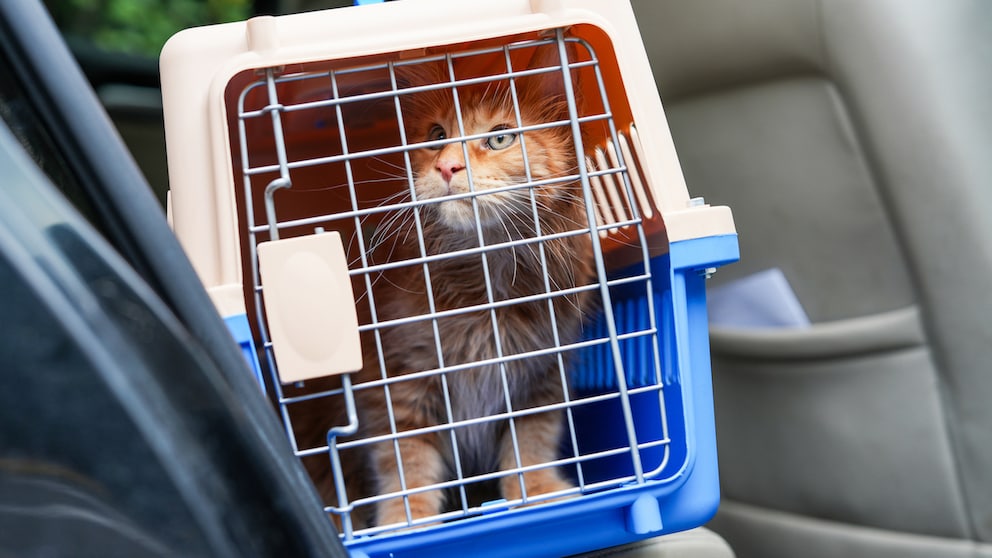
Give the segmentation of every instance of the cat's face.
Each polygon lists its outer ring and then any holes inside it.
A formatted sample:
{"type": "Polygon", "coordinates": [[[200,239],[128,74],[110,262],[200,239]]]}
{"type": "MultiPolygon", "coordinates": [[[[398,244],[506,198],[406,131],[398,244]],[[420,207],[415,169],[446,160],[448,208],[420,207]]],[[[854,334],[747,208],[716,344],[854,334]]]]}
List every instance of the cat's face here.
{"type": "MultiPolygon", "coordinates": [[[[534,212],[530,188],[511,188],[514,186],[568,175],[575,170],[575,152],[569,129],[564,127],[516,132],[519,127],[561,119],[560,100],[550,99],[518,87],[519,121],[516,116],[508,88],[504,83],[495,83],[475,88],[459,88],[460,127],[452,93],[442,90],[418,101],[409,112],[407,127],[410,142],[443,140],[485,134],[489,136],[417,149],[410,153],[416,194],[420,201],[454,196],[430,206],[429,214],[440,224],[457,231],[475,231],[477,208],[482,228],[518,228],[534,212]]],[[[532,188],[540,211],[556,211],[556,204],[565,202],[565,190],[569,185],[549,184],[532,188]]]]}

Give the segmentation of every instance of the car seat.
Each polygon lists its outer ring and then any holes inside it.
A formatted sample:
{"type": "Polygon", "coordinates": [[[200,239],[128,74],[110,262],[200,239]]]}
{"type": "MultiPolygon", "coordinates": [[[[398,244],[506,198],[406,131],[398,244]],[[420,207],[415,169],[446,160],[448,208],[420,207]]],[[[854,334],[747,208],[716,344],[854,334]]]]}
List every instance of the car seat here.
{"type": "Polygon", "coordinates": [[[690,190],[710,202],[733,207],[741,243],[741,262],[720,271],[709,284],[715,292],[751,274],[777,268],[787,279],[812,325],[775,328],[713,324],[711,332],[723,501],[712,527],[727,539],[741,558],[798,556],[947,557],[992,555],[992,374],[987,363],[992,342],[992,307],[988,295],[992,266],[992,156],[992,3],[966,0],[750,0],[634,0],[635,9],[690,190]]]}

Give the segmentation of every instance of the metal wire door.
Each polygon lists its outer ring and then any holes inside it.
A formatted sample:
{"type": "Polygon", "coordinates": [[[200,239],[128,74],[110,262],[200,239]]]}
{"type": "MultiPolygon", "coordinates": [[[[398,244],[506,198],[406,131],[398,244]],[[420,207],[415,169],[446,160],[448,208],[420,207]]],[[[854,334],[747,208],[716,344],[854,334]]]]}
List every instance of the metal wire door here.
{"type": "Polygon", "coordinates": [[[403,527],[425,525],[569,497],[579,497],[626,484],[646,482],[666,472],[671,441],[663,387],[672,373],[663,307],[668,278],[654,263],[665,242],[655,237],[661,223],[637,169],[636,131],[617,131],[597,57],[592,46],[557,29],[542,36],[404,57],[337,62],[326,68],[268,68],[243,89],[238,100],[237,138],[243,194],[240,216],[246,240],[243,257],[251,277],[257,326],[285,427],[299,457],[322,463],[337,490],[326,510],[338,519],[346,540],[399,527],[356,524],[354,514],[389,498],[404,498],[428,489],[448,492],[448,508],[437,516],[417,519],[410,516],[403,527]],[[395,375],[385,368],[371,381],[282,386],[267,329],[256,250],[260,242],[336,229],[345,236],[366,354],[383,363],[383,333],[391,328],[416,326],[433,332],[436,366],[395,375]],[[477,220],[480,214],[478,200],[500,190],[474,188],[440,198],[418,199],[410,154],[415,150],[487,139],[511,132],[523,139],[548,126],[568,129],[576,151],[574,172],[544,180],[533,177],[501,188],[531,193],[534,217],[525,236],[488,244],[480,225],[464,233],[472,240],[446,253],[428,253],[422,214],[426,207],[455,199],[470,200],[477,220]],[[490,423],[505,424],[511,433],[515,467],[485,472],[461,470],[458,458],[448,481],[424,488],[403,485],[403,456],[395,450],[402,485],[399,491],[350,497],[342,458],[374,444],[393,444],[410,435],[442,436],[458,456],[462,441],[458,432],[490,423]],[[465,134],[462,119],[452,137],[423,141],[408,136],[402,104],[405,97],[445,89],[457,100],[461,88],[490,83],[505,83],[517,121],[507,129],[480,135],[465,134]],[[554,363],[561,400],[544,408],[517,409],[506,395],[491,415],[465,417],[453,411],[469,396],[453,387],[460,375],[488,369],[507,394],[508,370],[530,358],[554,363]],[[403,384],[436,377],[447,410],[445,420],[412,433],[398,430],[390,400],[403,384]],[[487,301],[467,308],[439,308],[432,286],[449,279],[431,272],[439,261],[469,257],[479,259],[487,301]],[[567,95],[567,119],[525,125],[515,83],[541,72],[560,74],[567,95]],[[443,329],[445,320],[469,313],[488,314],[493,332],[491,357],[480,361],[445,362],[443,329]],[[523,464],[515,424],[542,411],[560,414],[565,426],[559,457],[544,464],[523,464]],[[589,237],[595,274],[591,282],[562,288],[549,279],[546,244],[575,236],[589,237]],[[546,279],[538,292],[507,300],[488,272],[487,260],[512,250],[530,251],[546,279]],[[473,487],[552,466],[567,471],[575,488],[548,494],[528,494],[524,486],[519,499],[473,500],[473,487]],[[499,313],[516,305],[543,306],[549,316],[549,343],[520,352],[502,346],[499,313]],[[391,302],[377,299],[377,284],[388,273],[414,268],[424,279],[427,312],[383,321],[383,308],[391,302]],[[568,230],[544,230],[535,190],[559,183],[579,183],[584,201],[584,220],[568,230]],[[301,443],[294,407],[327,399],[327,408],[350,409],[320,442],[301,443]],[[353,394],[376,389],[385,395],[388,433],[369,438],[358,437],[353,394]],[[579,295],[593,297],[595,311],[579,336],[559,334],[555,301],[579,295]],[[410,86],[399,79],[406,71],[428,63],[446,68],[447,80],[410,86]],[[521,52],[553,47],[559,54],[557,65],[537,69],[515,66],[521,52]],[[652,399],[656,434],[645,437],[630,408],[634,397],[652,399]],[[413,250],[389,250],[389,230],[398,214],[408,221],[403,242],[413,250]],[[605,404],[617,409],[619,421],[608,433],[598,432],[596,415],[605,404]],[[578,99],[572,83],[576,73],[592,81],[596,98],[578,99]],[[458,76],[456,66],[480,59],[491,73],[458,76]],[[584,145],[589,128],[602,130],[600,144],[584,145]],[[598,466],[607,461],[621,464],[611,469],[598,466]]]}

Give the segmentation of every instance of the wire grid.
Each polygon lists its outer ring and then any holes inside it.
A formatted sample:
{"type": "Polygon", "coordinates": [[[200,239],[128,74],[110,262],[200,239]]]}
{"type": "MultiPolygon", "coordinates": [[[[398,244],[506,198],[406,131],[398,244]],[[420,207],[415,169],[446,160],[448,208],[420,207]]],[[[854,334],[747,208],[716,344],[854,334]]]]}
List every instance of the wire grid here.
{"type": "MultiPolygon", "coordinates": [[[[328,455],[338,499],[325,509],[339,518],[344,538],[375,534],[398,526],[355,526],[351,514],[360,507],[429,490],[447,490],[450,509],[437,516],[415,520],[407,507],[407,527],[466,517],[498,509],[588,493],[654,478],[667,466],[669,438],[662,389],[662,354],[668,349],[659,332],[655,293],[658,278],[652,277],[647,236],[638,201],[644,194],[635,176],[636,193],[624,158],[631,156],[624,135],[617,132],[596,54],[587,42],[567,36],[559,28],[552,37],[405,60],[350,66],[327,71],[280,74],[276,68],[262,71],[260,79],[244,88],[239,100],[238,134],[244,187],[244,216],[248,236],[247,255],[252,275],[258,327],[286,431],[299,458],[328,455]],[[359,329],[371,337],[382,371],[380,378],[353,385],[347,376],[342,387],[298,395],[281,387],[266,325],[256,253],[257,243],[277,239],[286,231],[295,234],[341,228],[343,222],[351,232],[350,275],[365,291],[359,294],[371,314],[359,329]],[[576,149],[577,169],[567,176],[536,180],[528,172],[525,183],[422,200],[417,198],[409,153],[414,150],[487,139],[499,134],[515,133],[525,142],[529,132],[560,125],[570,130],[576,149]],[[469,198],[479,219],[478,197],[515,189],[530,191],[534,214],[534,236],[485,245],[480,224],[475,225],[479,245],[441,254],[427,254],[420,210],[430,204],[469,198]],[[591,237],[597,279],[591,284],[559,289],[546,276],[543,292],[507,300],[496,297],[485,259],[498,251],[524,247],[538,250],[542,269],[547,270],[545,243],[576,235],[591,237]],[[394,444],[402,489],[395,493],[371,495],[348,501],[339,452],[385,442],[394,444]],[[346,202],[333,210],[279,220],[276,214],[276,191],[293,187],[294,173],[336,165],[344,170],[346,202]],[[488,302],[465,308],[437,309],[432,289],[431,262],[468,255],[482,258],[488,302]],[[466,135],[457,100],[458,88],[497,81],[509,82],[516,126],[484,134],[466,135]],[[453,91],[460,132],[442,140],[412,141],[406,135],[400,97],[443,88],[453,91]],[[429,434],[448,437],[453,447],[455,471],[450,481],[424,487],[408,487],[403,479],[403,461],[397,445],[401,438],[429,434]],[[460,469],[458,429],[498,422],[508,424],[517,466],[507,470],[478,473],[460,469]],[[494,332],[495,356],[483,361],[444,363],[438,323],[448,317],[488,311],[494,332]],[[423,268],[429,313],[380,321],[372,285],[383,272],[412,265],[423,268]],[[439,377],[447,414],[446,422],[413,431],[398,431],[389,391],[402,382],[439,377]],[[433,329],[439,366],[392,377],[384,368],[381,331],[410,323],[433,329]],[[558,403],[537,408],[513,409],[507,385],[507,367],[518,361],[548,357],[555,363],[564,398],[558,403]],[[523,126],[515,81],[544,71],[561,73],[566,91],[569,119],[523,126]],[[456,418],[448,378],[483,368],[498,368],[506,399],[503,410],[485,416],[456,418]],[[546,302],[552,325],[552,343],[509,355],[501,344],[497,311],[510,306],[546,302]],[[566,434],[560,459],[524,467],[514,424],[524,417],[543,412],[563,413],[566,434]],[[586,208],[586,223],[570,231],[542,232],[534,190],[542,186],[580,181],[586,208]],[[395,144],[349,149],[352,137],[343,117],[349,107],[372,102],[391,106],[400,141],[395,144]],[[299,447],[291,410],[294,405],[322,398],[336,398],[350,410],[345,423],[327,433],[327,444],[299,447]],[[401,261],[373,261],[369,249],[375,234],[367,222],[412,209],[418,254],[401,261]],[[564,339],[559,335],[553,300],[588,292],[599,299],[602,332],[579,339],[564,339]],[[613,447],[586,450],[574,415],[586,407],[613,401],[622,410],[622,428],[613,447]],[[321,119],[333,112],[339,144],[327,152],[294,157],[292,132],[284,131],[284,121],[297,115],[321,119]],[[384,389],[390,430],[386,435],[355,439],[354,391],[384,389]],[[363,165],[381,164],[384,156],[401,160],[394,179],[409,196],[387,203],[362,203],[370,182],[355,178],[363,165]],[[574,395],[573,363],[589,350],[611,361],[616,376],[611,389],[574,395]],[[621,230],[633,231],[642,259],[634,271],[618,275],[607,264],[599,239],[621,230]],[[661,406],[662,435],[638,442],[630,399],[640,394],[655,394],[661,406]],[[515,474],[520,479],[521,499],[480,504],[468,501],[466,487],[515,474]],[[570,471],[575,488],[548,494],[527,494],[523,474],[552,466],[570,471]],[[396,78],[400,67],[441,62],[448,68],[449,81],[405,88],[396,78]],[[638,291],[647,322],[616,325],[611,298],[618,289],[638,291]],[[558,48],[560,66],[543,69],[515,69],[510,59],[517,50],[549,45],[558,48]],[[593,72],[602,110],[580,114],[570,75],[577,71],[593,72]],[[457,79],[453,68],[456,60],[485,55],[503,57],[506,68],[491,75],[457,79]],[[629,386],[624,347],[639,342],[651,381],[629,386]],[[587,479],[584,469],[592,461],[620,457],[629,460],[629,469],[608,478],[587,479]],[[588,159],[582,141],[582,127],[593,124],[607,127],[609,148],[588,159]],[[262,158],[249,151],[250,122],[271,122],[272,144],[262,158]],[[283,85],[319,83],[328,93],[321,98],[290,101],[279,98],[283,85]],[[387,87],[353,91],[342,86],[351,77],[371,72],[389,76],[387,87]],[[646,472],[640,454],[650,449],[661,449],[665,457],[646,472]],[[264,90],[264,106],[248,109],[246,100],[256,89],[264,90]],[[568,62],[568,42],[588,55],[568,62]],[[264,203],[264,219],[259,219],[253,204],[264,203]]],[[[471,164],[465,151],[466,170],[471,185],[471,164]]]]}

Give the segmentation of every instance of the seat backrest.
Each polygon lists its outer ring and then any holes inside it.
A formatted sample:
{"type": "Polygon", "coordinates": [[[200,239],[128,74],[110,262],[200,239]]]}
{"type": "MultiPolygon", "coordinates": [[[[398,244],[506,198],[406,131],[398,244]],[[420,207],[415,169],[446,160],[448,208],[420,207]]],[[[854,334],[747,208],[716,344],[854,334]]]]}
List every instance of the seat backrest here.
{"type": "Polygon", "coordinates": [[[732,207],[740,236],[741,262],[718,272],[712,287],[776,266],[784,272],[813,325],[791,329],[711,329],[724,504],[713,525],[741,556],[964,556],[992,549],[992,368],[986,362],[992,347],[992,218],[992,14],[992,3],[975,0],[695,0],[633,0],[691,195],[732,207]]]}

